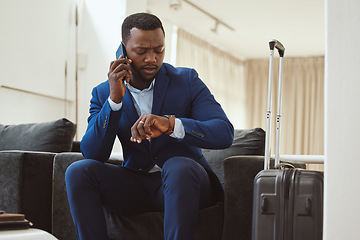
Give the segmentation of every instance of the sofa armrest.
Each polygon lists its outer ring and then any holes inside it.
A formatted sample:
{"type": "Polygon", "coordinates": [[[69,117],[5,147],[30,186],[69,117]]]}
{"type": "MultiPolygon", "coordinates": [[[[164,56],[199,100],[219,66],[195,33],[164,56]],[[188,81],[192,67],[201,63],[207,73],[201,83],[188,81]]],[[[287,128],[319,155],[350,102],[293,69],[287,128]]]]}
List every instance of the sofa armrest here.
{"type": "MultiPolygon", "coordinates": [[[[53,184],[53,204],[52,227],[52,231],[53,235],[59,239],[76,239],[76,234],[75,229],[72,218],[68,201],[65,182],[65,172],[68,167],[74,162],[84,159],[83,155],[81,153],[71,152],[65,153],[57,153],[54,159],[53,184]]],[[[117,155],[112,155],[107,162],[113,164],[118,165],[122,165],[121,156],[117,155]]]]}
{"type": "Polygon", "coordinates": [[[224,221],[223,240],[239,239],[240,240],[251,240],[252,212],[253,188],[253,181],[257,173],[263,169],[263,156],[234,156],[225,159],[223,163],[224,167],[224,177],[225,175],[224,184],[225,195],[224,210],[224,221]]]}
{"type": "Polygon", "coordinates": [[[52,227],[52,234],[59,239],[76,239],[75,229],[71,215],[66,191],[65,178],[65,172],[69,165],[75,162],[84,158],[81,153],[60,153],[56,155],[54,159],[53,184],[53,204],[52,227]]]}
{"type": "Polygon", "coordinates": [[[12,213],[21,213],[25,214],[26,218],[34,224],[34,227],[42,229],[51,232],[52,194],[52,181],[53,161],[55,153],[29,151],[13,150],[0,151],[0,209],[12,213]]]}

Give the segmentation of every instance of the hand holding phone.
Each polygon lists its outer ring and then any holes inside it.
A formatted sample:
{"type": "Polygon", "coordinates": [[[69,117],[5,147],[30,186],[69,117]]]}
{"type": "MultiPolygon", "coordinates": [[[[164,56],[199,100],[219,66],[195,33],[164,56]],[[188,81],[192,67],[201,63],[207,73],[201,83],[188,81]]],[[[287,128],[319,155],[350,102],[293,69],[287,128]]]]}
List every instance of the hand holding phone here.
{"type": "Polygon", "coordinates": [[[125,94],[126,90],[126,87],[123,81],[130,82],[131,69],[130,66],[131,60],[126,57],[126,51],[125,47],[123,43],[122,42],[116,54],[117,60],[111,62],[110,64],[110,68],[108,73],[108,77],[110,89],[110,99],[116,103],[120,103],[125,94]]]}

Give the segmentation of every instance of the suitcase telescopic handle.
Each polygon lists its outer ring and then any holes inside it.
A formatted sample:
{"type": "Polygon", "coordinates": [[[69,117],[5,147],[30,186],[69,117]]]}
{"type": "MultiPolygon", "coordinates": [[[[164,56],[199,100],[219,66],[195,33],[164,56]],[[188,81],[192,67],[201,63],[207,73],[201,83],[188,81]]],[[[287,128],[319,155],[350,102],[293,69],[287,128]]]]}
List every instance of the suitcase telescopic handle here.
{"type": "Polygon", "coordinates": [[[275,165],[279,165],[280,161],[279,147],[280,143],[280,132],[281,110],[281,94],[282,76],[282,72],[283,58],[285,50],[284,46],[277,40],[273,40],[269,41],[270,50],[269,69],[268,98],[267,102],[266,123],[265,145],[264,164],[264,169],[270,169],[270,152],[271,118],[272,91],[273,67],[274,48],[278,50],[280,56],[279,71],[278,95],[278,103],[276,123],[276,132],[275,155],[275,165]]]}
{"type": "Polygon", "coordinates": [[[270,50],[274,50],[275,47],[278,51],[281,58],[282,57],[284,56],[285,49],[283,45],[279,41],[274,39],[275,40],[272,40],[269,42],[270,50]]]}

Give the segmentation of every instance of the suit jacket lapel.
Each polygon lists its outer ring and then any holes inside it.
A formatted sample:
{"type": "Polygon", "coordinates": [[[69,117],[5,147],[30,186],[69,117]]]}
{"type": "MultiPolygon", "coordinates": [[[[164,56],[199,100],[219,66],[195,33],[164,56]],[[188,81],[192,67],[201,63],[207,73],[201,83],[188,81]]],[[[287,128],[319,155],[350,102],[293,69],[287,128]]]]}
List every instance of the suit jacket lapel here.
{"type": "Polygon", "coordinates": [[[167,75],[166,74],[165,68],[166,67],[162,66],[157,75],[154,88],[153,102],[152,111],[153,114],[158,115],[160,114],[161,110],[164,100],[166,93],[167,88],[169,83],[169,79],[167,75]]]}
{"type": "Polygon", "coordinates": [[[122,98],[123,105],[122,107],[124,112],[125,112],[129,119],[132,123],[136,121],[139,117],[134,106],[133,100],[131,94],[127,88],[126,91],[126,95],[125,93],[123,100],[122,98]]]}

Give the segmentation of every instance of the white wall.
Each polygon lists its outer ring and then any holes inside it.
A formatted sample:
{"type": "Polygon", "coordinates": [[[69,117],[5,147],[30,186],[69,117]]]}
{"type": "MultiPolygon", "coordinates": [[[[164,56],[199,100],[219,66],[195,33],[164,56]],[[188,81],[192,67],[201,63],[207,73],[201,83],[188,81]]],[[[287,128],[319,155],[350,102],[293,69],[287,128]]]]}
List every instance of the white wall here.
{"type": "Polygon", "coordinates": [[[74,36],[74,15],[73,0],[58,0],[54,1],[42,0],[2,0],[0,8],[0,84],[0,123],[8,124],[49,121],[64,117],[74,120],[75,116],[72,110],[74,106],[73,98],[74,68],[73,42],[74,36]],[[65,65],[69,75],[65,76],[65,65]]]}
{"type": "Polygon", "coordinates": [[[341,1],[333,0],[326,0],[326,29],[325,104],[325,192],[324,240],[332,240],[346,239],[351,240],[360,239],[360,229],[359,225],[360,207],[359,203],[360,195],[359,179],[360,159],[359,155],[360,143],[360,61],[360,0],[341,1]]]}

